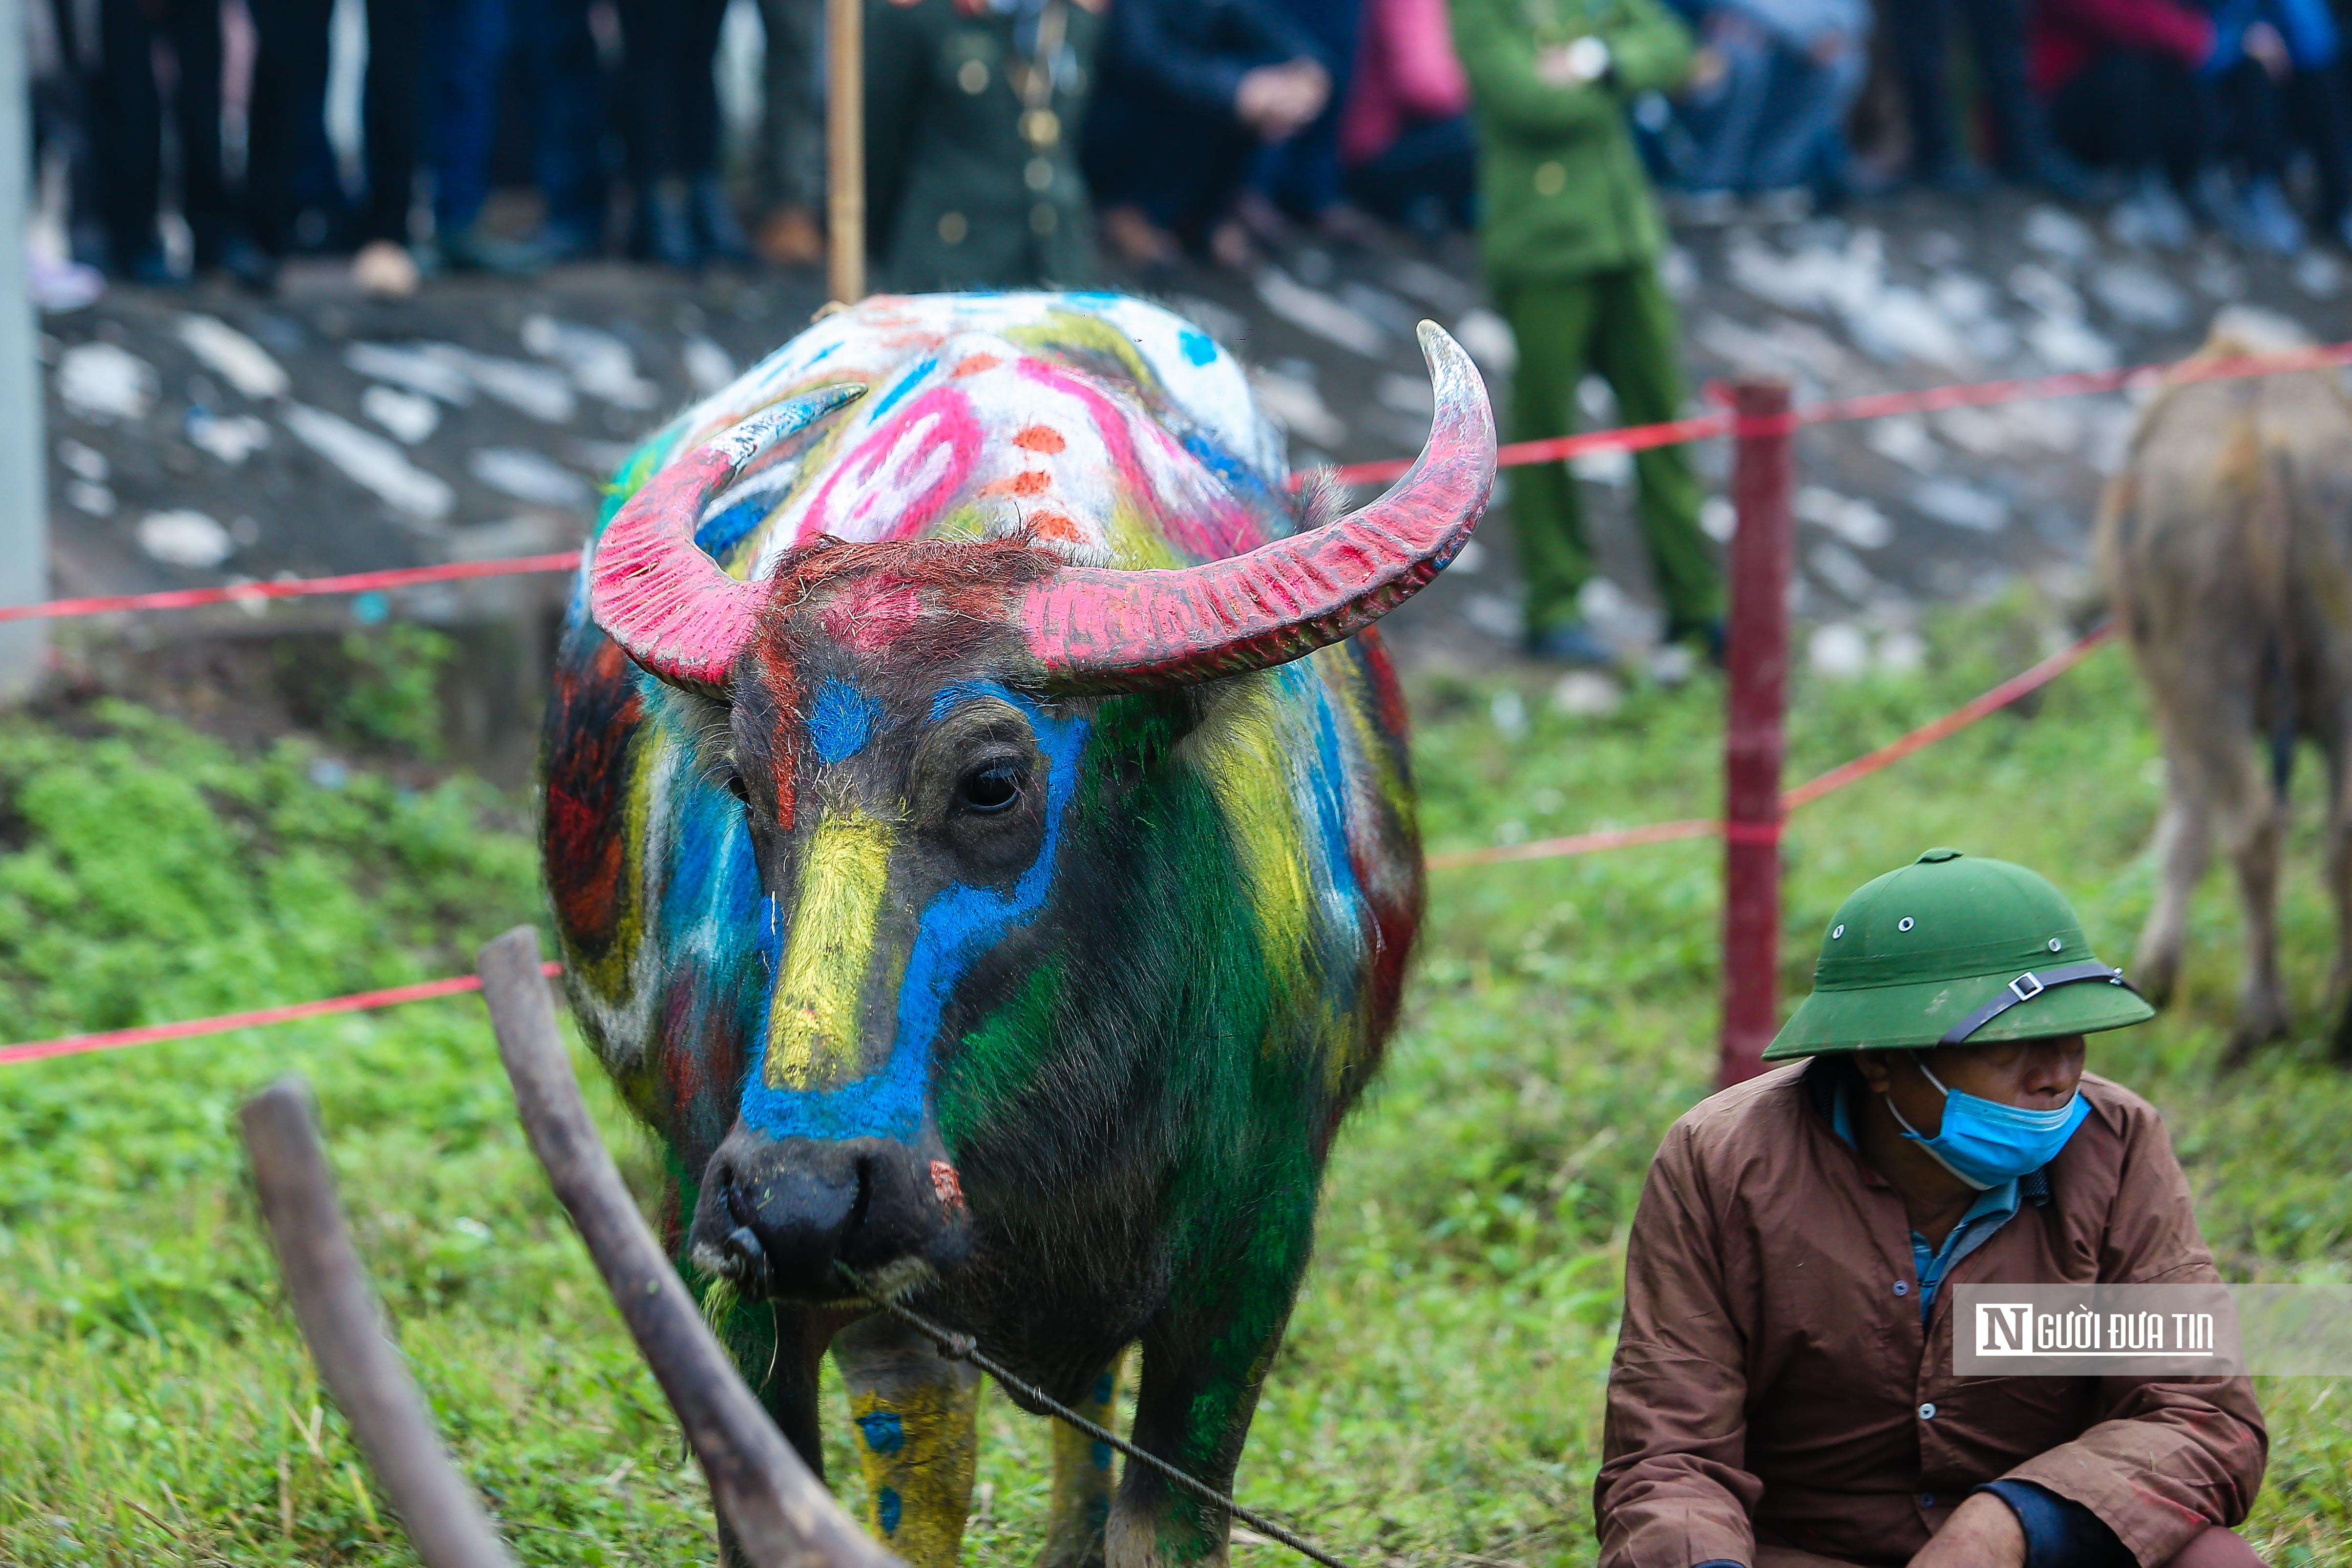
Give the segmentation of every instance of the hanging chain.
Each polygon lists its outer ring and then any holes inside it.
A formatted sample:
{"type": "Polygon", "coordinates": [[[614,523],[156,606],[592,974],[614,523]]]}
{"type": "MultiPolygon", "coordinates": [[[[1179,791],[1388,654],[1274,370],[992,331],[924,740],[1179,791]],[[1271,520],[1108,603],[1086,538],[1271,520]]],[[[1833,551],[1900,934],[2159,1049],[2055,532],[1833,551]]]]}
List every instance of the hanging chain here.
{"type": "Polygon", "coordinates": [[[872,1288],[863,1277],[847,1264],[835,1260],[835,1268],[872,1304],[931,1340],[945,1358],[970,1362],[1021,1397],[1097,1441],[1108,1446],[1240,1521],[1260,1533],[1328,1568],[1352,1568],[1349,1564],[1173,1465],[1140,1448],[1055,1400],[980,1350],[973,1337],[940,1326],[872,1288]]]}

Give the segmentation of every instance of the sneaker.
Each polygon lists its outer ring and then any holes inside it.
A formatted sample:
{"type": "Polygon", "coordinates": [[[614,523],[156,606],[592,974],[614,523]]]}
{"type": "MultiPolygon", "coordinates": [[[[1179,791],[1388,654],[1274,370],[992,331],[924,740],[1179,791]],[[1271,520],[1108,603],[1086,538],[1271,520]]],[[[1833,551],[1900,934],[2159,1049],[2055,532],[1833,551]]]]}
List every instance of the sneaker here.
{"type": "Polygon", "coordinates": [[[1572,621],[1546,628],[1529,630],[1525,640],[1525,651],[1529,658],[1581,668],[1610,668],[1616,663],[1613,650],[1581,621],[1572,621]]]}
{"type": "Polygon", "coordinates": [[[2242,193],[2241,210],[2245,226],[2242,244],[2279,256],[2292,256],[2304,246],[2305,236],[2304,225],[2275,179],[2258,177],[2248,182],[2242,193]]]}
{"type": "Polygon", "coordinates": [[[632,258],[690,271],[701,262],[683,192],[666,182],[638,194],[629,248],[632,258]]]}
{"type": "Polygon", "coordinates": [[[143,246],[133,255],[127,269],[127,279],[140,286],[154,287],[180,287],[186,281],[173,267],[161,243],[152,243],[143,246]]]}
{"type": "Polygon", "coordinates": [[[822,264],[826,258],[825,238],[814,212],[806,206],[785,205],[770,212],[761,224],[754,244],[761,260],[771,267],[809,267],[822,264]]]}
{"type": "Polygon", "coordinates": [[[467,271],[510,277],[530,277],[545,269],[546,256],[533,242],[499,236],[476,225],[440,237],[436,244],[443,265],[452,271],[467,271]]]}
{"type": "Polygon", "coordinates": [[[696,177],[690,183],[688,197],[689,216],[704,261],[724,265],[751,265],[756,256],[720,178],[713,174],[696,177]]]}
{"type": "Polygon", "coordinates": [[[2185,249],[2193,240],[2193,223],[2189,212],[2163,173],[2153,167],[2141,170],[2131,190],[2112,210],[2108,224],[2109,234],[2117,243],[2132,247],[2172,251],[2185,249]]]}
{"type": "Polygon", "coordinates": [[[363,246],[352,259],[352,281],[363,293],[379,298],[405,298],[415,297],[421,286],[421,275],[417,264],[406,247],[389,240],[375,240],[363,246]]]}
{"type": "Polygon", "coordinates": [[[604,229],[601,213],[576,218],[547,218],[532,242],[549,266],[595,259],[604,252],[604,229]]]}

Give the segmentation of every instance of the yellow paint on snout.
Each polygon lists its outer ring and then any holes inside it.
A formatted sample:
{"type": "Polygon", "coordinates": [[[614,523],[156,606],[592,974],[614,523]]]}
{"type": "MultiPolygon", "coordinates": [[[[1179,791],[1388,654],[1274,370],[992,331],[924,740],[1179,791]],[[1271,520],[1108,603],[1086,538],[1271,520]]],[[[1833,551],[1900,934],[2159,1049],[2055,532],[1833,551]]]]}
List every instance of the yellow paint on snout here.
{"type": "Polygon", "coordinates": [[[889,824],[853,810],[828,810],[811,839],[802,872],[781,978],[774,993],[764,1077],[769,1087],[804,1092],[830,1086],[851,1077],[858,1065],[857,1007],[874,952],[893,835],[889,824]]]}

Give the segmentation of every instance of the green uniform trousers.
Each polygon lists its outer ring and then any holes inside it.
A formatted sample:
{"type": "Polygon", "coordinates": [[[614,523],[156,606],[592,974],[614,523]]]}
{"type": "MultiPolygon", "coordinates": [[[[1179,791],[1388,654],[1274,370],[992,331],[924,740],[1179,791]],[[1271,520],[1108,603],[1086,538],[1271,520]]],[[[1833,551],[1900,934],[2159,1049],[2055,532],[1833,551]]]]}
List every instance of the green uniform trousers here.
{"type": "MultiPolygon", "coordinates": [[[[1578,386],[1589,366],[1612,387],[1623,423],[1639,424],[1674,420],[1683,413],[1676,312],[1653,265],[1646,263],[1574,278],[1513,281],[1496,285],[1497,303],[1516,334],[1518,354],[1510,419],[1512,440],[1528,441],[1569,434],[1575,427],[1578,386]]],[[[1674,634],[1722,616],[1724,591],[1712,548],[1699,527],[1700,486],[1684,446],[1672,444],[1637,452],[1638,517],[1674,634]]],[[[1548,462],[1510,470],[1510,508],[1527,592],[1526,622],[1532,635],[1577,620],[1579,591],[1595,571],[1576,479],[1567,464],[1548,462]]]]}

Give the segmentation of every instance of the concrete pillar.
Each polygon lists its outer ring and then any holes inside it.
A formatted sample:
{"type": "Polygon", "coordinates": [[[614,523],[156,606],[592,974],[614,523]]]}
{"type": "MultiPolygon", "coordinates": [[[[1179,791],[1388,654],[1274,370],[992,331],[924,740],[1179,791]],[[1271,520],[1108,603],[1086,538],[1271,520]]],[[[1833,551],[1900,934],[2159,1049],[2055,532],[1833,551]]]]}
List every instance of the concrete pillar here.
{"type": "MultiPolygon", "coordinates": [[[[37,325],[28,295],[26,243],[32,180],[26,0],[0,0],[0,605],[37,602],[49,597],[45,425],[40,370],[37,358],[37,325]]],[[[18,699],[29,691],[43,666],[47,643],[46,622],[0,622],[0,704],[18,699]]]]}

